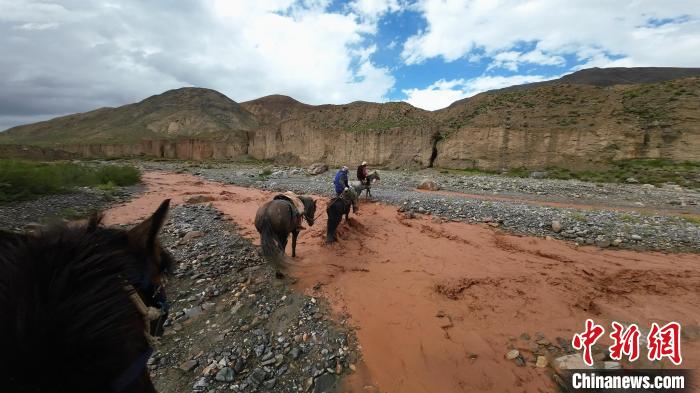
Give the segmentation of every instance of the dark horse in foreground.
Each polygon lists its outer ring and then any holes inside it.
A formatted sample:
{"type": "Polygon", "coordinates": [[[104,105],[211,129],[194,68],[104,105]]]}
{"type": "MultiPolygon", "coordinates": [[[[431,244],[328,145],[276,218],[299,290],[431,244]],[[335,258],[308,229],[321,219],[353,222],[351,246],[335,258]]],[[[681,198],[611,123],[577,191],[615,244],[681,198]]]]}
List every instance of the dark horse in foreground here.
{"type": "Polygon", "coordinates": [[[326,243],[330,244],[335,241],[335,234],[344,214],[346,218],[346,222],[349,218],[350,209],[351,205],[354,213],[358,212],[358,195],[353,187],[349,187],[339,196],[334,198],[330,201],[326,210],[327,214],[327,232],[326,243]]]}
{"type": "MultiPolygon", "coordinates": [[[[274,199],[271,201],[267,202],[258,209],[255,219],[255,226],[261,237],[261,246],[263,255],[274,265],[278,277],[282,276],[284,254],[290,232],[292,235],[292,257],[296,257],[296,244],[300,229],[300,219],[297,215],[297,211],[292,202],[284,199],[274,199]]],[[[304,206],[304,218],[311,227],[314,223],[314,217],[316,209],[316,202],[312,197],[303,195],[298,197],[302,202],[304,206]]]]}
{"type": "Polygon", "coordinates": [[[85,224],[58,225],[30,233],[22,234],[0,231],[0,369],[0,392],[60,393],[75,392],[81,393],[106,392],[138,393],[155,392],[146,365],[152,351],[152,335],[160,335],[167,310],[164,289],[165,277],[174,264],[172,258],[159,244],[157,236],[166,218],[169,203],[166,199],[151,217],[129,230],[100,227],[101,217],[95,215],[85,224]]]}

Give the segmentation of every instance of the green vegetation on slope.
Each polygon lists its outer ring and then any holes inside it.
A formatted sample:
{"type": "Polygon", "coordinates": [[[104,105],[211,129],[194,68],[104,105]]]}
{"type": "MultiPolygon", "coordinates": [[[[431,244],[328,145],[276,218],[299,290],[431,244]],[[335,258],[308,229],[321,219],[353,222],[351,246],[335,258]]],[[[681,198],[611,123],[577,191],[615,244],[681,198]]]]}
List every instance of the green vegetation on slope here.
{"type": "Polygon", "coordinates": [[[85,186],[93,186],[108,190],[118,186],[126,186],[140,182],[140,172],[133,166],[122,166],[114,165],[92,166],[70,163],[42,163],[8,159],[0,161],[0,203],[5,202],[31,199],[41,195],[69,192],[76,187],[85,186]]]}

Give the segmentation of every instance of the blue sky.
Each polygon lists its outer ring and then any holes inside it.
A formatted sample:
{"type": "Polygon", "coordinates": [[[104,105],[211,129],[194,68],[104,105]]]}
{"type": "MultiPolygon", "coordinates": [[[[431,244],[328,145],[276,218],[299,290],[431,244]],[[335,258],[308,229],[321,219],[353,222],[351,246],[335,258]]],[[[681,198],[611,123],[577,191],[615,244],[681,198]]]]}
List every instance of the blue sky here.
{"type": "Polygon", "coordinates": [[[380,102],[403,100],[423,109],[434,110],[482,91],[550,79],[587,67],[650,66],[699,67],[700,63],[700,2],[696,0],[638,0],[631,2],[576,0],[259,0],[255,1],[217,0],[166,1],[114,0],[0,0],[0,126],[0,130],[11,126],[105,106],[124,105],[173,88],[192,86],[213,88],[240,102],[271,94],[286,94],[309,104],[344,103],[359,100],[380,102]]]}

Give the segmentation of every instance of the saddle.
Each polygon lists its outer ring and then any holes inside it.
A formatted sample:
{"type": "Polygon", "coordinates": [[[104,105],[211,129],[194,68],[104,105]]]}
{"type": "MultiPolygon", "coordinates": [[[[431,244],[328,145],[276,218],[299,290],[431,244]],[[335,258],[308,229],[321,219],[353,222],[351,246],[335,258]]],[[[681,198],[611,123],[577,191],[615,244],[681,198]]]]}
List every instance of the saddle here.
{"type": "Polygon", "coordinates": [[[297,228],[303,229],[302,221],[305,213],[305,208],[303,203],[299,197],[295,193],[291,191],[287,191],[287,192],[279,194],[273,197],[273,200],[285,200],[290,203],[295,214],[295,218],[297,222],[297,228]]]}

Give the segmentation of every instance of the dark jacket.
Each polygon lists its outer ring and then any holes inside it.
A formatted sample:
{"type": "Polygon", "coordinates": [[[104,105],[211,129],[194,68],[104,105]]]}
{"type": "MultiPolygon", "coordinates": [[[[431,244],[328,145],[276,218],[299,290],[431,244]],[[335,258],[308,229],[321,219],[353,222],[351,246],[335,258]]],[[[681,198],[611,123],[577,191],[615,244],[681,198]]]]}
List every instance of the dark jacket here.
{"type": "Polygon", "coordinates": [[[357,169],[357,179],[361,181],[362,182],[364,182],[367,177],[367,166],[365,165],[359,165],[357,169]]]}
{"type": "Polygon", "coordinates": [[[342,193],[345,188],[349,187],[347,173],[345,172],[341,169],[336,174],[334,180],[334,184],[336,193],[338,194],[342,193]]]}

